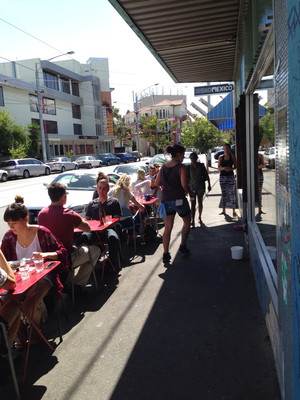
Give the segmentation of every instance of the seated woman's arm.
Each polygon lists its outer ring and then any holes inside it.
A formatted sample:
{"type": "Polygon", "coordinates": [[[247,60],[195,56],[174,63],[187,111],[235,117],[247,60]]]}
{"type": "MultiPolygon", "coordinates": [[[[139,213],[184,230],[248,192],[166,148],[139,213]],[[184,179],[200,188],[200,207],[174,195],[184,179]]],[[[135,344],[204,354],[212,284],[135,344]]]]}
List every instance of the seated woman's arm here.
{"type": "Polygon", "coordinates": [[[0,265],[1,269],[3,269],[7,275],[7,277],[6,282],[0,287],[4,289],[10,290],[14,289],[16,285],[16,281],[14,273],[12,269],[8,263],[1,250],[0,251],[0,265]]]}

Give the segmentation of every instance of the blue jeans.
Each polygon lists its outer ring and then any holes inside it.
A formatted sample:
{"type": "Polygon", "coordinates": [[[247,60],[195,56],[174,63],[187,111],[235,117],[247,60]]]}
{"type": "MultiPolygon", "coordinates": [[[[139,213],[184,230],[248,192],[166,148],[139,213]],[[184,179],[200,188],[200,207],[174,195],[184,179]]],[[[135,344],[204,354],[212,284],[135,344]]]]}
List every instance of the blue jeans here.
{"type": "Polygon", "coordinates": [[[182,200],[182,205],[176,205],[176,201],[178,202],[178,200],[173,201],[167,201],[163,202],[164,206],[165,206],[167,215],[175,215],[177,211],[180,217],[184,217],[188,215],[190,212],[190,207],[188,202],[186,198],[185,198],[183,199],[182,200]]]}

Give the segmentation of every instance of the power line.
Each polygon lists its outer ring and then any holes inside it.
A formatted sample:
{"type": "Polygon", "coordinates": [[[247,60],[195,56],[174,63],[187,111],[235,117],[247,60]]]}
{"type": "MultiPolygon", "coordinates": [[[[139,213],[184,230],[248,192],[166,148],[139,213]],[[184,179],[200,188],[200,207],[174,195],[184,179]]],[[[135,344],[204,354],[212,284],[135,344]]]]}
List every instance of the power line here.
{"type": "Polygon", "coordinates": [[[2,18],[0,18],[0,20],[16,29],[29,36],[40,42],[49,47],[53,49],[62,54],[64,52],[52,46],[40,39],[29,33],[18,27],[7,21],[2,18]]]}

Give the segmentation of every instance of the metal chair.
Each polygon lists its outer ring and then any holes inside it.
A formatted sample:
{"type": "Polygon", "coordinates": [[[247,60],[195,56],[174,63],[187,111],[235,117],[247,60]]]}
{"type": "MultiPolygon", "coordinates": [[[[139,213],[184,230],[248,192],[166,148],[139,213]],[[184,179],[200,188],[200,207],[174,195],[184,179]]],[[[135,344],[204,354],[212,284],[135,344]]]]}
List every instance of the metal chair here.
{"type": "Polygon", "coordinates": [[[121,211],[122,211],[122,215],[120,221],[120,222],[122,226],[122,231],[132,231],[134,246],[134,250],[136,253],[136,228],[139,227],[140,233],[142,237],[142,241],[144,244],[144,235],[142,221],[142,217],[139,211],[139,210],[134,214],[132,214],[130,210],[127,208],[123,207],[121,211]],[[126,221],[128,224],[123,223],[126,221]],[[123,219],[122,221],[122,217],[126,217],[123,219]]]}
{"type": "Polygon", "coordinates": [[[6,325],[0,319],[0,327],[2,331],[3,336],[7,349],[8,353],[8,357],[11,373],[12,376],[17,400],[20,400],[20,395],[19,388],[16,376],[13,360],[9,343],[6,329],[6,325]]]}

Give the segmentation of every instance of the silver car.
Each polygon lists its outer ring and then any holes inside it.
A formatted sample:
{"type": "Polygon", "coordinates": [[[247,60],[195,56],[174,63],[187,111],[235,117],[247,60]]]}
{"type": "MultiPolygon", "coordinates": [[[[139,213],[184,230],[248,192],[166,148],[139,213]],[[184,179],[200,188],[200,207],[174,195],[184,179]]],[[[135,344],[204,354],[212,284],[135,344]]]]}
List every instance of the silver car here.
{"type": "Polygon", "coordinates": [[[95,167],[100,167],[104,164],[103,163],[101,160],[97,160],[94,156],[82,156],[76,159],[76,161],[80,168],[87,168],[89,169],[95,167]]]}
{"type": "Polygon", "coordinates": [[[67,170],[69,170],[78,169],[79,167],[78,163],[74,161],[71,161],[69,158],[65,157],[53,157],[48,161],[45,163],[50,167],[51,171],[51,172],[58,171],[63,173],[64,172],[67,170]]]}
{"type": "MultiPolygon", "coordinates": [[[[51,183],[58,182],[65,185],[68,191],[66,207],[73,210],[84,217],[88,203],[93,199],[93,195],[96,189],[96,180],[98,175],[97,171],[89,171],[77,170],[67,172],[57,175],[51,183]]],[[[36,194],[26,195],[24,199],[29,211],[29,223],[37,223],[38,214],[42,209],[50,204],[50,200],[47,189],[40,192],[38,197],[36,194]]],[[[108,174],[110,187],[114,186],[120,176],[120,175],[113,173],[108,174]]],[[[43,185],[47,186],[49,185],[45,184],[43,185]]]]}
{"type": "Polygon", "coordinates": [[[0,170],[0,179],[2,182],[6,182],[8,178],[8,172],[4,170],[0,170]]]}
{"type": "Polygon", "coordinates": [[[38,160],[33,158],[23,158],[21,159],[17,159],[1,161],[0,165],[0,169],[7,171],[9,178],[14,177],[18,177],[29,178],[30,176],[45,175],[50,175],[50,167],[38,160]]]}

